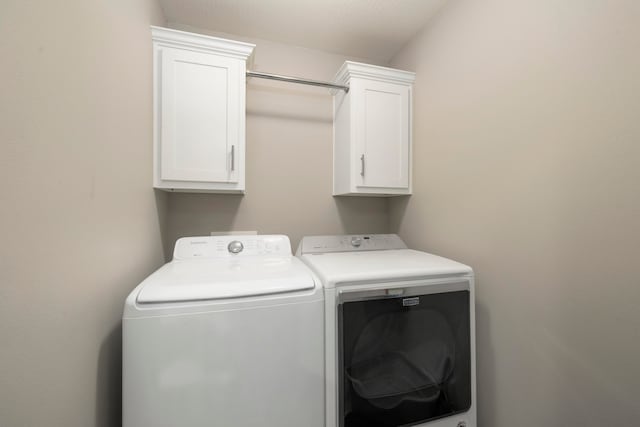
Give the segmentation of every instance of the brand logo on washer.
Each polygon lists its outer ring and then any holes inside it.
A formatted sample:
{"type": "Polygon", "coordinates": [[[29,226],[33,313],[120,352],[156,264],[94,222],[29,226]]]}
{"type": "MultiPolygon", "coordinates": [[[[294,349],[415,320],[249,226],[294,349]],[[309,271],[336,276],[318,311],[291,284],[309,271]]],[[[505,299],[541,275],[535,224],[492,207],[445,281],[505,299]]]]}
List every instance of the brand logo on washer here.
{"type": "Polygon", "coordinates": [[[420,304],[420,302],[419,297],[414,297],[410,298],[404,298],[402,301],[403,306],[407,307],[410,306],[415,306],[420,304]]]}

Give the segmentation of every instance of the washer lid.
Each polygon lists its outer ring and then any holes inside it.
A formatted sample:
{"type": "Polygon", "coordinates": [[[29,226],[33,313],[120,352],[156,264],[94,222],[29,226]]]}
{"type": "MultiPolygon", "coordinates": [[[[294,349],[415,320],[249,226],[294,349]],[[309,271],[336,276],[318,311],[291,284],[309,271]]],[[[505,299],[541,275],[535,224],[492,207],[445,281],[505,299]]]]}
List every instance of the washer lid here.
{"type": "Polygon", "coordinates": [[[290,255],[259,256],[231,259],[174,260],[161,268],[145,280],[137,297],[137,302],[143,304],[180,302],[225,299],[284,293],[312,289],[315,285],[312,275],[306,266],[296,258],[290,255]]]}

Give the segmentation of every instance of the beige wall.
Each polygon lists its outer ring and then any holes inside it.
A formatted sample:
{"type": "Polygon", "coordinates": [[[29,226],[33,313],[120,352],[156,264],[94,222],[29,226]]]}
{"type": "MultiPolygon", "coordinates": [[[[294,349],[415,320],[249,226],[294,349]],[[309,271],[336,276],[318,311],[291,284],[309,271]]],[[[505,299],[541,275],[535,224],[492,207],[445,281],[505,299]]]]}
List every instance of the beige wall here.
{"type": "Polygon", "coordinates": [[[640,3],[633,0],[489,0],[485,1],[453,0],[432,25],[400,53],[391,63],[418,72],[415,87],[414,196],[390,203],[391,225],[412,246],[454,258],[474,266],[478,279],[478,402],[481,427],[636,426],[640,415],[637,399],[640,382],[640,281],[638,273],[640,247],[640,3]]]}
{"type": "MultiPolygon", "coordinates": [[[[7,0],[0,5],[0,118],[0,157],[2,246],[0,264],[0,426],[118,426],[120,406],[120,319],[123,301],[130,289],[162,262],[162,242],[168,251],[176,237],[228,230],[254,230],[291,235],[294,246],[304,234],[398,231],[411,245],[470,263],[478,273],[479,398],[481,427],[507,427],[636,425],[640,412],[634,399],[639,383],[640,284],[634,270],[640,253],[640,144],[640,26],[640,5],[632,0],[452,1],[431,26],[398,55],[393,65],[418,72],[415,90],[414,197],[391,200],[391,225],[385,198],[331,198],[331,98],[323,90],[255,80],[248,85],[247,148],[247,195],[157,194],[151,190],[151,54],[148,24],[162,24],[162,14],[153,0],[98,2],[73,0],[60,4],[7,0]]],[[[345,57],[257,40],[255,70],[330,80],[345,57]]]]}
{"type": "MultiPolygon", "coordinates": [[[[176,238],[192,235],[208,235],[211,231],[254,230],[264,234],[281,233],[290,236],[294,251],[301,236],[313,234],[365,233],[386,232],[388,228],[388,202],[382,198],[332,198],[332,96],[327,89],[254,79],[247,84],[246,151],[246,192],[245,196],[174,193],[170,194],[168,203],[166,248],[169,255],[176,238]]],[[[346,59],[365,60],[261,40],[250,39],[234,35],[217,34],[232,39],[256,43],[253,70],[330,81],[346,59]]],[[[174,24],[170,24],[174,28],[209,34],[213,33],[174,24]]]]}
{"type": "Polygon", "coordinates": [[[136,284],[163,261],[158,211],[165,209],[151,188],[152,124],[151,51],[149,23],[163,24],[161,12],[153,0],[35,2],[20,0],[2,0],[0,7],[0,179],[3,184],[0,194],[0,426],[5,427],[64,427],[117,426],[120,422],[121,329],[120,322],[124,298],[136,284]]]}

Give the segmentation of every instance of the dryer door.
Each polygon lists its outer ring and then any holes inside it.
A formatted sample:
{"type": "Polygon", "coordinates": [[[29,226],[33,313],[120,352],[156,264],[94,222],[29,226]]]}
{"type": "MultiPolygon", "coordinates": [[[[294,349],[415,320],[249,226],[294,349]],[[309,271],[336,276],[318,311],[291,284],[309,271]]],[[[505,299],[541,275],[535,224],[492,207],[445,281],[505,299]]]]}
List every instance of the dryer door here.
{"type": "Polygon", "coordinates": [[[440,286],[422,286],[342,294],[338,309],[339,345],[340,418],[342,427],[412,425],[467,411],[471,405],[470,293],[467,282],[440,286]]]}

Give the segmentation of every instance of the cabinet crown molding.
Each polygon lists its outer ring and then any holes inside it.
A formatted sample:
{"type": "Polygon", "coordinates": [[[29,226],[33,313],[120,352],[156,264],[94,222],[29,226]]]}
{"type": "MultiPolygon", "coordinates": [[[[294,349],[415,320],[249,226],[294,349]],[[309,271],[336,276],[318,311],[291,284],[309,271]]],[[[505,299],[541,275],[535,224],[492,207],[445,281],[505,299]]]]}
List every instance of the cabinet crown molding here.
{"type": "Polygon", "coordinates": [[[410,85],[415,81],[415,73],[391,68],[350,61],[346,61],[339,70],[336,75],[334,81],[338,84],[347,84],[353,78],[362,78],[387,82],[410,85]]]}
{"type": "Polygon", "coordinates": [[[244,60],[248,60],[251,56],[256,45],[254,44],[242,42],[177,30],[154,26],[151,26],[152,38],[154,42],[176,47],[204,50],[220,55],[244,60]]]}

